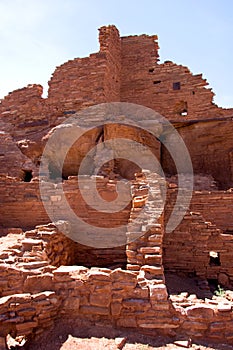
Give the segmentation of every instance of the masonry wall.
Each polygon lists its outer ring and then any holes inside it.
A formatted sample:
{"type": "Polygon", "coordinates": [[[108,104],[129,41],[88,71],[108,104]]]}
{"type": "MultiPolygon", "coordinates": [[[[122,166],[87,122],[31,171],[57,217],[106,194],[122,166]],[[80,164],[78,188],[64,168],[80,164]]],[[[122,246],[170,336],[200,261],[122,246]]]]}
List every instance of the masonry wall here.
{"type": "MultiPolygon", "coordinates": [[[[37,180],[27,183],[18,181],[14,179],[2,176],[0,185],[1,201],[0,215],[2,219],[0,224],[4,227],[13,227],[32,228],[39,224],[48,223],[51,221],[46,212],[40,197],[39,181],[37,180]]],[[[64,194],[59,196],[55,196],[55,185],[51,183],[45,184],[47,193],[47,208],[49,212],[56,212],[57,220],[66,220],[69,214],[64,211],[64,195],[71,207],[81,218],[94,225],[104,227],[108,227],[112,225],[126,224],[128,220],[131,204],[124,210],[117,213],[102,213],[102,215],[96,210],[88,206],[82,197],[78,187],[77,178],[66,181],[59,185],[61,189],[64,188],[64,194]]],[[[104,198],[109,201],[115,198],[116,188],[116,183],[112,182],[109,186],[107,179],[99,178],[97,181],[97,187],[100,194],[104,198]]],[[[94,206],[98,206],[98,199],[90,190],[88,195],[94,206]]],[[[84,176],[84,181],[86,180],[84,176]]]]}
{"type": "Polygon", "coordinates": [[[202,74],[193,75],[187,67],[167,61],[162,64],[158,64],[158,49],[157,36],[148,36],[142,35],[140,36],[131,36],[121,38],[122,44],[122,63],[121,86],[121,101],[135,103],[143,105],[153,109],[169,119],[174,121],[183,120],[216,118],[222,116],[232,114],[232,110],[228,110],[217,107],[213,102],[214,93],[209,89],[205,88],[208,84],[206,80],[202,78],[202,74]]]}
{"type": "Polygon", "coordinates": [[[233,233],[233,198],[231,192],[222,191],[218,191],[208,192],[204,191],[202,192],[194,192],[192,198],[191,206],[191,210],[196,212],[200,212],[206,221],[210,221],[211,223],[215,225],[225,233],[233,233]]]}
{"type": "Polygon", "coordinates": [[[101,27],[99,36],[100,46],[100,51],[85,58],[76,58],[67,62],[56,68],[49,82],[48,98],[42,99],[42,87],[38,85],[29,85],[25,88],[14,91],[4,98],[0,104],[0,113],[2,120],[11,124],[11,133],[18,137],[26,133],[32,137],[33,132],[45,129],[58,124],[76,111],[95,104],[118,101],[136,103],[152,108],[171,120],[185,121],[193,119],[205,119],[228,116],[233,114],[232,109],[222,109],[213,104],[213,94],[211,90],[206,88],[207,82],[200,75],[192,75],[188,68],[168,61],[162,64],[158,64],[158,39],[156,35],[149,36],[147,35],[120,37],[116,26],[101,27]]]}
{"type": "MultiPolygon", "coordinates": [[[[214,279],[226,286],[233,286],[233,280],[232,264],[233,254],[233,238],[231,234],[224,233],[219,227],[224,227],[223,220],[220,219],[222,213],[224,218],[225,211],[230,199],[230,195],[223,192],[216,192],[212,194],[203,194],[195,193],[190,208],[177,228],[173,232],[169,233],[165,232],[163,244],[163,263],[166,270],[177,272],[189,273],[196,275],[204,279],[214,279]],[[215,261],[211,259],[211,251],[218,255],[220,261],[215,261]],[[214,201],[219,204],[214,207],[208,205],[214,201]],[[210,219],[215,217],[213,211],[216,211],[216,221],[211,222],[210,219]]],[[[169,190],[169,196],[168,203],[166,207],[165,221],[169,216],[176,199],[176,190],[169,190]]],[[[229,211],[227,215],[232,214],[232,207],[229,211]]]]}
{"type": "Polygon", "coordinates": [[[106,102],[116,102],[120,101],[121,69],[121,41],[118,29],[114,26],[109,26],[105,27],[101,27],[99,30],[99,34],[100,52],[105,53],[107,62],[105,73],[104,82],[104,90],[106,98],[106,102]]]}
{"type": "MultiPolygon", "coordinates": [[[[168,298],[166,287],[158,274],[158,268],[151,265],[142,265],[138,272],[129,271],[118,269],[112,270],[104,268],[88,268],[81,266],[59,266],[61,262],[65,263],[65,253],[71,253],[68,245],[64,244],[64,251],[59,251],[61,245],[64,241],[64,236],[52,225],[46,225],[25,233],[25,237],[18,238],[16,247],[16,241],[12,241],[5,250],[1,251],[0,260],[1,279],[0,316],[0,338],[8,334],[28,336],[37,336],[47,328],[53,325],[55,320],[59,318],[72,320],[75,326],[78,317],[79,322],[91,322],[92,326],[110,324],[115,327],[135,329],[140,332],[153,335],[178,336],[189,336],[193,339],[206,339],[218,342],[230,343],[232,339],[231,325],[233,320],[232,303],[232,298],[223,302],[209,303],[188,300],[185,307],[171,302],[168,298]],[[55,254],[51,260],[49,256],[52,241],[55,254]],[[55,263],[56,256],[61,260],[55,263]]],[[[151,230],[155,229],[158,237],[162,232],[158,227],[151,225],[151,230]]],[[[154,233],[146,238],[154,238],[154,233]]],[[[71,255],[67,254],[66,259],[70,259],[71,255]]],[[[149,244],[154,242],[149,240],[149,244]]]]}
{"type": "Polygon", "coordinates": [[[3,174],[20,179],[23,179],[25,175],[25,171],[31,171],[32,175],[37,175],[37,169],[35,165],[30,158],[29,158],[22,153],[10,134],[1,130],[0,137],[0,164],[1,174],[3,174]]]}
{"type": "MultiPolygon", "coordinates": [[[[233,176],[231,162],[231,155],[233,144],[232,140],[233,124],[230,118],[227,120],[200,121],[197,123],[179,125],[177,130],[184,141],[191,158],[194,174],[207,174],[211,175],[217,183],[218,189],[227,189],[233,186],[233,176]]],[[[177,172],[175,165],[170,155],[164,146],[161,144],[161,163],[165,173],[172,174],[176,174],[177,172]]]]}

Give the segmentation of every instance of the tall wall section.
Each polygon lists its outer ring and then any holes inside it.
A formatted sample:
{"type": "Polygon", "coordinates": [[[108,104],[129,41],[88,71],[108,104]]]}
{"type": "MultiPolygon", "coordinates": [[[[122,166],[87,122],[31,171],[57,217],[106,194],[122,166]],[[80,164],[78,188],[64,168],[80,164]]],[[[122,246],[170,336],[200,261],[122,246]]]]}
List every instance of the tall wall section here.
{"type": "Polygon", "coordinates": [[[206,88],[208,84],[206,80],[202,78],[202,74],[193,75],[187,67],[167,61],[162,64],[158,64],[158,48],[157,36],[150,36],[143,35],[139,36],[121,37],[122,47],[122,61],[121,84],[121,101],[136,103],[149,107],[160,113],[169,119],[175,121],[180,120],[184,121],[192,119],[203,119],[214,118],[232,114],[232,110],[228,110],[220,108],[213,103],[214,94],[211,90],[206,88]]]}
{"type": "Polygon", "coordinates": [[[12,134],[17,137],[21,135],[28,135],[56,125],[68,117],[74,112],[89,106],[100,103],[118,101],[136,103],[152,108],[171,120],[186,121],[192,119],[201,119],[222,117],[233,114],[232,108],[228,110],[217,107],[213,102],[213,94],[211,90],[206,88],[207,82],[199,75],[192,75],[188,68],[168,61],[162,64],[158,64],[158,44],[156,35],[127,36],[120,38],[117,28],[113,25],[99,28],[100,51],[84,58],[76,58],[67,62],[56,68],[49,83],[48,98],[42,99],[42,92],[43,88],[39,85],[29,85],[25,88],[14,91],[0,101],[0,114],[2,122],[11,123],[12,134]]]}
{"type": "Polygon", "coordinates": [[[1,126],[4,130],[11,131],[11,134],[17,138],[27,135],[33,139],[35,133],[42,132],[47,129],[60,123],[68,117],[74,112],[92,105],[108,102],[120,101],[120,82],[121,60],[121,43],[118,30],[114,25],[100,28],[99,38],[100,44],[100,51],[84,58],[77,58],[69,61],[56,68],[49,82],[48,98],[42,98],[43,88],[39,85],[28,85],[27,87],[13,91],[2,100],[0,102],[0,108],[1,126]]]}

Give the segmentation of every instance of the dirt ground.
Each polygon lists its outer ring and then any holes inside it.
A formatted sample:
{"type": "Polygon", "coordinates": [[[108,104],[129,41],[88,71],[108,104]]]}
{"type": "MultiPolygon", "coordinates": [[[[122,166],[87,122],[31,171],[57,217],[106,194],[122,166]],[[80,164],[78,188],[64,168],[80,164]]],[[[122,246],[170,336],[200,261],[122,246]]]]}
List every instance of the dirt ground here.
{"type": "Polygon", "coordinates": [[[77,328],[68,321],[58,321],[54,329],[46,334],[43,334],[40,338],[22,349],[29,350],[106,350],[119,350],[117,349],[129,350],[183,350],[188,347],[193,350],[233,350],[233,346],[220,344],[216,345],[206,343],[203,339],[199,344],[190,342],[190,345],[188,346],[188,339],[182,339],[180,345],[177,344],[169,338],[165,338],[160,336],[154,337],[142,335],[135,332],[128,331],[120,331],[109,327],[97,326],[99,327],[85,326],[77,328]]]}
{"type": "MultiPolygon", "coordinates": [[[[191,342],[187,339],[181,339],[179,344],[169,338],[159,336],[155,337],[147,336],[130,331],[114,329],[108,326],[105,327],[101,326],[82,325],[77,322],[75,325],[67,320],[65,321],[57,321],[57,323],[53,331],[43,335],[39,340],[30,344],[27,349],[34,350],[77,350],[81,349],[86,350],[115,350],[119,349],[128,350],[181,350],[187,348],[197,350],[211,350],[215,349],[220,350],[233,350],[233,346],[221,344],[209,344],[202,339],[199,344],[191,342]]],[[[166,283],[170,295],[175,295],[183,292],[187,292],[190,294],[196,294],[198,298],[210,297],[210,291],[203,290],[198,284],[198,280],[195,278],[190,278],[167,273],[166,276],[166,283]]]]}

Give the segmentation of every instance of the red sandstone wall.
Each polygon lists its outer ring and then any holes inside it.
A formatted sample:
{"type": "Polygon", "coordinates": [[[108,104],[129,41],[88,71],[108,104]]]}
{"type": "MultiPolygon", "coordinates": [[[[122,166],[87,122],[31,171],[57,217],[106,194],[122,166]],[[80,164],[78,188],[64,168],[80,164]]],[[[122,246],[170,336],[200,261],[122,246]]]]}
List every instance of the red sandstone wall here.
{"type": "MultiPolygon", "coordinates": [[[[233,124],[232,120],[219,121],[214,121],[195,123],[191,125],[184,125],[177,130],[183,139],[186,145],[192,160],[193,169],[195,174],[210,174],[217,182],[220,189],[227,189],[233,186],[233,174],[231,164],[231,155],[233,144],[232,138],[233,130],[233,124]]],[[[175,174],[176,170],[171,158],[165,148],[162,145],[162,157],[161,162],[165,172],[175,174]]]]}
{"type": "Polygon", "coordinates": [[[119,34],[118,30],[113,26],[109,26],[100,28],[99,38],[100,44],[100,51],[85,58],[78,58],[69,61],[58,67],[55,71],[49,83],[48,99],[51,99],[59,105],[66,111],[78,110],[98,103],[120,101],[120,96],[119,92],[120,88],[121,50],[119,34]]]}
{"type": "MultiPolygon", "coordinates": [[[[233,236],[229,234],[224,234],[220,228],[228,226],[226,222],[224,226],[224,217],[232,216],[232,204],[228,207],[231,196],[222,191],[208,194],[195,193],[189,210],[178,227],[173,232],[169,233],[165,232],[163,244],[163,264],[165,269],[177,272],[193,273],[205,279],[216,279],[220,281],[224,278],[226,285],[233,285],[233,274],[232,270],[233,252],[233,236]],[[220,259],[220,265],[212,265],[210,262],[210,251],[218,252],[220,259]],[[213,222],[209,219],[213,218],[213,222]],[[215,201],[215,207],[213,204],[215,201]]],[[[176,190],[169,190],[167,198],[167,203],[165,213],[165,222],[169,217],[176,198],[176,190]]]]}
{"type": "Polygon", "coordinates": [[[54,244],[53,249],[58,259],[62,256],[68,258],[67,245],[63,243],[63,237],[53,225],[47,225],[26,233],[26,239],[22,234],[20,239],[15,238],[1,253],[0,260],[1,282],[0,291],[1,295],[0,320],[0,337],[10,334],[25,335],[39,334],[53,324],[54,318],[69,319],[76,327],[81,326],[79,322],[83,320],[87,326],[87,320],[91,321],[92,326],[110,324],[116,327],[134,328],[138,331],[153,335],[165,335],[197,339],[206,339],[218,342],[231,343],[232,339],[231,327],[233,318],[232,303],[232,294],[229,290],[226,298],[213,301],[208,299],[199,301],[192,298],[186,298],[177,296],[173,303],[168,298],[166,287],[164,283],[160,283],[154,274],[157,268],[153,266],[143,265],[138,273],[117,269],[113,270],[96,268],[88,269],[82,266],[61,266],[56,269],[50,265],[47,257],[38,254],[50,250],[49,237],[54,244]]]}
{"type": "Polygon", "coordinates": [[[121,42],[119,32],[115,26],[109,26],[105,27],[101,27],[99,30],[99,35],[100,51],[106,54],[107,65],[106,66],[104,81],[104,90],[107,102],[111,102],[120,101],[120,91],[121,79],[120,75],[121,71],[121,42]]]}
{"type": "Polygon", "coordinates": [[[17,145],[12,138],[10,134],[2,131],[0,133],[0,168],[1,173],[9,176],[16,177],[19,179],[23,179],[24,175],[24,170],[32,171],[33,175],[37,174],[37,170],[35,164],[32,163],[31,159],[25,156],[20,150],[17,145]]]}
{"type": "Polygon", "coordinates": [[[160,113],[170,120],[187,120],[194,119],[213,118],[226,115],[232,115],[233,111],[219,108],[213,103],[214,94],[211,90],[206,88],[208,84],[206,80],[202,78],[202,74],[193,75],[187,67],[168,61],[162,64],[158,64],[158,49],[157,36],[150,36],[143,35],[139,36],[121,37],[122,55],[121,88],[121,101],[136,103],[149,107],[160,113]],[[186,110],[187,115],[180,115],[186,110]],[[177,83],[176,88],[172,84],[177,83]]]}
{"type": "Polygon", "coordinates": [[[56,68],[49,83],[48,99],[50,99],[65,111],[74,111],[102,102],[106,102],[104,88],[104,78],[107,64],[106,59],[106,53],[97,53],[85,58],[79,58],[71,60],[56,68]]]}
{"type": "Polygon", "coordinates": [[[56,125],[69,116],[72,111],[76,111],[94,104],[105,102],[118,101],[131,102],[147,106],[152,108],[171,120],[184,120],[208,118],[214,118],[218,116],[232,115],[233,111],[219,108],[212,103],[213,93],[204,87],[208,85],[201,75],[192,75],[187,67],[168,62],[158,65],[158,49],[157,36],[142,35],[138,36],[119,37],[118,31],[114,26],[100,27],[100,51],[85,58],[78,58],[69,61],[56,68],[49,83],[49,91],[47,100],[42,98],[42,87],[38,85],[30,85],[26,88],[14,91],[2,100],[0,106],[0,115],[4,121],[11,122],[14,126],[13,134],[18,136],[35,131],[42,130],[47,127],[56,125]],[[174,90],[172,83],[180,83],[180,90],[174,90]],[[181,116],[180,112],[187,110],[187,116],[181,116]]]}
{"type": "Polygon", "coordinates": [[[233,232],[233,198],[231,192],[218,191],[214,192],[207,192],[194,192],[193,195],[191,205],[191,210],[196,211],[201,213],[204,218],[214,224],[223,231],[225,232],[229,231],[233,232]]]}
{"type": "MultiPolygon", "coordinates": [[[[20,182],[9,178],[2,177],[0,183],[0,201],[1,205],[0,210],[1,226],[6,227],[21,227],[26,229],[35,227],[37,225],[51,222],[40,199],[39,185],[38,181],[28,183],[24,182],[20,182]]],[[[130,205],[118,213],[100,213],[87,205],[82,197],[76,180],[69,180],[64,182],[64,189],[65,195],[71,207],[78,215],[80,217],[93,225],[101,227],[108,227],[112,225],[127,224],[130,211],[130,205]]],[[[63,203],[64,197],[54,196],[54,186],[47,182],[48,204],[49,210],[57,212],[56,213],[57,220],[67,220],[69,214],[65,212],[63,203]]],[[[112,192],[116,190],[116,186],[108,186],[106,179],[98,181],[97,185],[101,196],[102,196],[108,200],[112,197],[112,192]]],[[[98,199],[90,191],[89,195],[93,201],[93,205],[98,205],[98,199]]]]}
{"type": "MultiPolygon", "coordinates": [[[[42,86],[33,84],[35,85],[28,85],[27,87],[14,91],[8,95],[1,101],[0,106],[0,117],[2,121],[10,123],[12,126],[11,134],[15,136],[24,135],[31,132],[35,130],[42,130],[47,127],[48,127],[51,115],[45,104],[45,100],[41,97],[43,90],[42,86]]],[[[56,110],[57,109],[53,108],[53,114],[56,115],[56,110]]]]}

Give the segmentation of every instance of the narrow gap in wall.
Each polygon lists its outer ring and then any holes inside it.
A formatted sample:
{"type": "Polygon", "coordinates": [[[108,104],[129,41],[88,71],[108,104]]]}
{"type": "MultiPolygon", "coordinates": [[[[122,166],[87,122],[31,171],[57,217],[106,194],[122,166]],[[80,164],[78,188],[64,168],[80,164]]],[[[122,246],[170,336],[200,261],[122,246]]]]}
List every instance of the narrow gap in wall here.
{"type": "Polygon", "coordinates": [[[100,143],[98,142],[103,142],[104,140],[104,127],[102,127],[100,132],[96,139],[96,144],[100,143]]]}
{"type": "Polygon", "coordinates": [[[25,182],[29,182],[31,181],[33,177],[32,174],[32,170],[23,170],[23,176],[22,180],[25,182]]]}
{"type": "Polygon", "coordinates": [[[187,116],[188,114],[188,113],[187,109],[183,109],[180,113],[181,116],[187,116]]]}
{"type": "Polygon", "coordinates": [[[179,115],[182,116],[188,116],[188,105],[187,101],[181,100],[179,101],[177,101],[174,107],[174,113],[179,115]]]}
{"type": "Polygon", "coordinates": [[[71,115],[76,113],[76,111],[72,110],[68,111],[64,111],[63,114],[66,115],[71,115]]]}
{"type": "Polygon", "coordinates": [[[154,72],[154,68],[150,68],[149,71],[150,73],[154,72]]]}
{"type": "Polygon", "coordinates": [[[223,234],[233,235],[233,229],[228,229],[224,231],[223,231],[222,235],[223,234]]]}
{"type": "Polygon", "coordinates": [[[160,84],[161,82],[161,80],[156,80],[158,81],[153,81],[153,84],[157,85],[155,84],[160,84]]]}
{"type": "Polygon", "coordinates": [[[212,266],[221,266],[220,255],[220,253],[219,252],[211,251],[209,253],[209,265],[212,266]]]}

